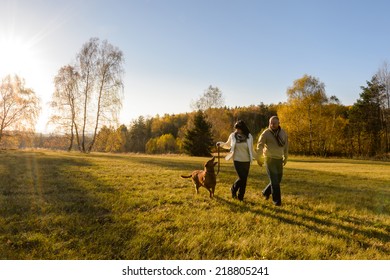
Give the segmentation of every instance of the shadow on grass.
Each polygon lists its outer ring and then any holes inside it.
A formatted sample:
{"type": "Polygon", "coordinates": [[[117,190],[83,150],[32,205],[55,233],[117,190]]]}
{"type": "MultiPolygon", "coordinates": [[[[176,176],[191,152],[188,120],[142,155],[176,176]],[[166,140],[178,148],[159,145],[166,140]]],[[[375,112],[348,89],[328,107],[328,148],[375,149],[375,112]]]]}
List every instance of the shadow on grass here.
{"type": "Polygon", "coordinates": [[[331,158],[311,157],[306,158],[293,158],[288,161],[294,162],[309,163],[331,163],[338,164],[343,163],[352,164],[363,165],[367,165],[368,161],[371,165],[386,165],[390,166],[390,162],[386,161],[372,160],[365,160],[353,159],[335,158],[331,158]]]}
{"type": "MultiPolygon", "coordinates": [[[[156,167],[164,169],[171,171],[177,171],[177,176],[184,175],[189,175],[195,170],[204,170],[204,163],[210,159],[209,157],[187,157],[183,158],[178,156],[178,157],[151,156],[137,155],[122,156],[108,155],[103,155],[103,157],[111,158],[114,157],[117,159],[128,161],[139,164],[151,166],[150,170],[155,170],[156,167]]],[[[225,183],[230,183],[231,179],[237,176],[231,161],[227,162],[222,157],[220,164],[220,172],[217,176],[217,190],[218,188],[218,182],[225,183]]],[[[215,166],[215,173],[218,169],[218,166],[215,166]]],[[[192,182],[187,184],[192,186],[192,182]]]]}
{"type": "Polygon", "coordinates": [[[290,169],[286,170],[283,180],[282,185],[289,194],[306,198],[310,202],[315,203],[319,201],[323,201],[357,209],[365,209],[375,214],[385,214],[390,215],[390,190],[388,184],[385,180],[371,179],[363,177],[348,175],[336,174],[331,172],[319,171],[311,171],[299,169],[290,169]]]}
{"type": "Polygon", "coordinates": [[[250,212],[256,215],[266,218],[270,218],[282,223],[291,225],[295,227],[304,228],[316,234],[331,236],[333,238],[345,240],[348,244],[352,242],[356,242],[364,249],[372,248],[386,255],[390,255],[390,250],[388,246],[390,239],[390,226],[371,221],[364,218],[340,216],[323,210],[319,210],[314,207],[306,205],[287,205],[280,207],[273,206],[272,204],[258,204],[251,202],[237,203],[237,201],[229,200],[216,196],[215,199],[220,203],[229,207],[232,212],[237,212],[241,213],[250,212]]]}
{"type": "Polygon", "coordinates": [[[141,164],[156,166],[164,169],[175,170],[186,172],[194,170],[204,170],[204,163],[212,157],[191,157],[171,156],[161,156],[146,155],[130,154],[126,156],[122,155],[102,154],[97,154],[95,155],[90,155],[98,158],[119,159],[124,161],[128,161],[141,164]]]}
{"type": "Polygon", "coordinates": [[[1,236],[0,259],[124,259],[122,254],[125,241],[131,239],[135,230],[130,223],[118,230],[110,203],[115,196],[115,190],[101,182],[93,172],[87,170],[93,167],[89,161],[81,157],[52,156],[40,153],[12,152],[2,156],[6,163],[2,165],[0,184],[0,215],[2,219],[0,230],[1,236]]]}

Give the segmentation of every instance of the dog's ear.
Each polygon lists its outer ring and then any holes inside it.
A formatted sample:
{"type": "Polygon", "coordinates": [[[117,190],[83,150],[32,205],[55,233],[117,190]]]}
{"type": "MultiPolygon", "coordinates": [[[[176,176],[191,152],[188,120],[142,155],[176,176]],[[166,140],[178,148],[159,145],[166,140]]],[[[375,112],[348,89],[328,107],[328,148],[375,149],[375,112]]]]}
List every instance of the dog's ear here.
{"type": "Polygon", "coordinates": [[[213,163],[215,158],[214,156],[213,158],[206,162],[204,166],[205,166],[209,163],[213,163]]]}

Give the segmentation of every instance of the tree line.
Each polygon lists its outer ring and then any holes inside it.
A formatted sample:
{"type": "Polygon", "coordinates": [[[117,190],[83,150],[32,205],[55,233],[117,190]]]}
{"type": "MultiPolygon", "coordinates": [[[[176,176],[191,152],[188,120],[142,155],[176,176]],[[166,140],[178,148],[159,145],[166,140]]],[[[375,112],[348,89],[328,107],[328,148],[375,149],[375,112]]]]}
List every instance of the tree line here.
{"type": "Polygon", "coordinates": [[[213,152],[215,142],[227,140],[235,122],[240,119],[244,120],[255,138],[268,126],[268,118],[277,114],[281,120],[281,125],[289,134],[291,153],[306,155],[355,157],[384,157],[390,153],[390,73],[388,64],[384,63],[374,76],[362,86],[359,97],[353,105],[344,106],[336,96],[328,96],[325,90],[325,84],[315,77],[307,75],[297,79],[287,90],[287,101],[279,104],[262,104],[231,108],[225,106],[223,92],[217,87],[209,86],[199,98],[191,104],[193,111],[177,114],[149,117],[140,116],[128,125],[118,125],[118,114],[122,106],[123,92],[124,57],[119,48],[97,38],[91,38],[78,52],[74,63],[61,67],[54,79],[54,89],[50,105],[53,112],[49,122],[55,129],[55,133],[50,135],[34,134],[33,128],[40,111],[39,99],[33,90],[25,86],[24,80],[16,75],[3,77],[0,87],[0,148],[22,148],[26,147],[77,150],[86,153],[93,151],[106,152],[129,152],[154,154],[171,153],[185,153],[196,156],[206,156],[213,152]]]}
{"type": "Polygon", "coordinates": [[[324,156],[357,157],[374,157],[383,158],[389,155],[390,149],[390,106],[389,75],[379,75],[387,72],[385,67],[361,88],[360,97],[353,105],[347,106],[343,105],[336,96],[327,96],[324,83],[314,76],[306,75],[294,81],[292,86],[287,89],[287,102],[267,105],[263,104],[232,108],[226,107],[216,107],[215,103],[220,105],[223,96],[218,88],[210,86],[200,98],[194,103],[192,112],[146,118],[142,116],[135,120],[128,126],[122,125],[117,128],[113,126],[102,126],[96,137],[96,144],[93,150],[101,152],[129,152],[154,154],[173,153],[185,153],[197,156],[206,156],[215,151],[214,144],[218,141],[226,141],[233,128],[234,123],[240,119],[244,120],[255,138],[268,126],[268,119],[274,115],[278,115],[281,120],[281,126],[288,132],[290,141],[290,152],[294,154],[324,156]]]}

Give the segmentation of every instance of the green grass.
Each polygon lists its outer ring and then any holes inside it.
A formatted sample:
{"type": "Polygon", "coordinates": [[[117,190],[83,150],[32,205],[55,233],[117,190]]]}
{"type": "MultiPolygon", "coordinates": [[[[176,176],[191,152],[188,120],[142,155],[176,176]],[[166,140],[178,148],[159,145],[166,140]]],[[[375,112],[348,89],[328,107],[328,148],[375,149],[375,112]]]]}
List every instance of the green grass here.
{"type": "Polygon", "coordinates": [[[37,151],[2,151],[0,155],[0,259],[273,259],[388,259],[390,252],[390,163],[367,161],[343,160],[292,157],[286,166],[282,186],[283,207],[278,208],[261,198],[261,191],[268,181],[264,168],[252,165],[244,203],[231,199],[229,189],[236,176],[232,162],[222,161],[215,198],[209,199],[207,190],[203,189],[196,196],[190,179],[181,179],[179,174],[189,174],[192,170],[201,168],[206,158],[193,158],[182,156],[158,156],[97,154],[83,155],[76,153],[37,151]]]}

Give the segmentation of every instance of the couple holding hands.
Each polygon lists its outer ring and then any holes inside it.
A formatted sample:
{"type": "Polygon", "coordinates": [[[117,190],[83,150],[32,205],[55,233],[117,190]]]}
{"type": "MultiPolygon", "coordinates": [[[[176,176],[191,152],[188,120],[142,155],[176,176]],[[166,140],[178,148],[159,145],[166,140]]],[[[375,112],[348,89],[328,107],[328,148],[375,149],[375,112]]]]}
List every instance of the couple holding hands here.
{"type": "Polygon", "coordinates": [[[273,203],[277,206],[281,206],[281,196],[280,185],[283,174],[283,166],[286,164],[288,156],[288,138],[286,133],[280,126],[279,118],[274,116],[269,119],[269,126],[260,136],[257,143],[257,154],[253,147],[253,137],[245,123],[241,120],[237,121],[234,126],[235,131],[231,134],[226,142],[217,142],[217,146],[226,149],[230,149],[230,153],[226,156],[226,160],[233,158],[234,166],[237,173],[238,177],[231,188],[232,197],[243,201],[245,193],[246,187],[251,161],[255,159],[260,166],[265,165],[270,182],[261,193],[266,200],[272,195],[273,203]]]}

